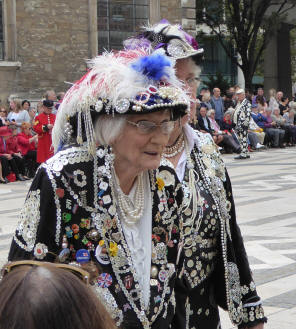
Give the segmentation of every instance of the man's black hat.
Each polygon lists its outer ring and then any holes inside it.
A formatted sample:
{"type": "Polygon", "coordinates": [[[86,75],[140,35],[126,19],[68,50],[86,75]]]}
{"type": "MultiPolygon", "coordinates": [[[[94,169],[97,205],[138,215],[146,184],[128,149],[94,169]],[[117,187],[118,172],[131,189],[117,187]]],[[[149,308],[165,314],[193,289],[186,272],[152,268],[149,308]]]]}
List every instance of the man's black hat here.
{"type": "Polygon", "coordinates": [[[44,100],[43,102],[43,106],[47,107],[48,108],[52,108],[54,106],[54,102],[51,100],[44,100]]]}

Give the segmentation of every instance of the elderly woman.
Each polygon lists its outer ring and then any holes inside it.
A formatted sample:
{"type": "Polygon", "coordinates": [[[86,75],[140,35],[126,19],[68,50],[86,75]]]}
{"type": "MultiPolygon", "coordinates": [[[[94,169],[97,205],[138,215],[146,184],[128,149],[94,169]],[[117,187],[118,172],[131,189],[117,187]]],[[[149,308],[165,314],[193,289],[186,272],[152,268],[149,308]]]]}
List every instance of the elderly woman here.
{"type": "Polygon", "coordinates": [[[148,56],[142,51],[134,52],[106,53],[90,62],[92,69],[68,91],[59,109],[53,132],[53,145],[58,152],[39,168],[32,184],[20,217],[20,222],[15,233],[9,256],[10,260],[34,257],[41,260],[67,262],[74,262],[83,267],[90,267],[95,278],[95,290],[116,321],[117,325],[124,329],[149,328],[169,328],[174,313],[175,301],[173,291],[177,268],[180,264],[178,252],[180,210],[182,191],[172,168],[163,166],[158,169],[163,151],[178,117],[185,114],[188,107],[188,99],[175,76],[171,61],[163,55],[148,56]],[[96,149],[96,144],[102,145],[96,149]]]}
{"type": "MultiPolygon", "coordinates": [[[[210,135],[194,131],[187,123],[188,118],[183,118],[173,131],[164,153],[166,160],[162,162],[168,164],[168,160],[175,169],[179,179],[183,186],[184,196],[182,212],[183,218],[183,224],[181,228],[182,239],[183,265],[175,286],[176,304],[176,314],[172,323],[171,327],[176,329],[195,328],[217,329],[220,325],[218,305],[228,310],[232,322],[241,328],[252,327],[257,329],[263,328],[263,324],[266,320],[252,277],[239,228],[236,222],[234,205],[229,177],[219,153],[210,135]]],[[[179,25],[171,25],[163,20],[160,24],[148,28],[137,38],[128,40],[125,44],[127,47],[148,44],[158,52],[162,51],[171,57],[175,58],[177,75],[185,85],[193,100],[196,94],[200,69],[196,66],[203,52],[194,39],[183,31],[179,25]]]]}
{"type": "Polygon", "coordinates": [[[292,109],[290,109],[290,111],[285,113],[283,116],[283,117],[286,121],[285,125],[289,127],[290,128],[292,137],[290,142],[291,142],[292,145],[295,145],[296,141],[296,127],[294,122],[295,120],[295,114],[296,112],[292,109]]]}
{"type": "Polygon", "coordinates": [[[284,138],[284,142],[286,142],[282,145],[284,146],[289,142],[292,136],[292,131],[289,125],[286,125],[286,120],[280,113],[280,109],[278,108],[274,108],[273,113],[271,116],[273,120],[276,124],[276,127],[281,129],[285,131],[284,138]]]}
{"type": "Polygon", "coordinates": [[[210,121],[211,126],[217,135],[222,135],[223,139],[221,144],[224,148],[227,153],[233,153],[231,152],[240,153],[240,150],[241,152],[240,146],[233,137],[231,133],[227,131],[222,131],[215,119],[215,110],[211,109],[213,110],[209,110],[207,114],[210,121]]]}

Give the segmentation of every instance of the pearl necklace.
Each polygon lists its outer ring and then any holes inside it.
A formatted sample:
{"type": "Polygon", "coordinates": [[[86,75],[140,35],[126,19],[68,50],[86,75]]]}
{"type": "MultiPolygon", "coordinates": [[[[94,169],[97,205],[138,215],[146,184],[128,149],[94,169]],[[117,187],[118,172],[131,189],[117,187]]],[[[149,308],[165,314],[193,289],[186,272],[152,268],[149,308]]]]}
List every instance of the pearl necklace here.
{"type": "Polygon", "coordinates": [[[166,158],[171,158],[175,156],[183,151],[185,147],[184,135],[185,134],[181,133],[176,142],[173,146],[165,147],[165,152],[164,150],[163,156],[166,158]]]}
{"type": "Polygon", "coordinates": [[[118,178],[116,175],[114,168],[112,168],[112,174],[115,179],[116,185],[117,203],[120,210],[121,215],[121,219],[129,226],[131,226],[137,223],[143,215],[144,211],[144,193],[143,172],[137,178],[137,184],[135,194],[135,201],[133,205],[133,203],[128,195],[127,195],[121,190],[118,178]]]}

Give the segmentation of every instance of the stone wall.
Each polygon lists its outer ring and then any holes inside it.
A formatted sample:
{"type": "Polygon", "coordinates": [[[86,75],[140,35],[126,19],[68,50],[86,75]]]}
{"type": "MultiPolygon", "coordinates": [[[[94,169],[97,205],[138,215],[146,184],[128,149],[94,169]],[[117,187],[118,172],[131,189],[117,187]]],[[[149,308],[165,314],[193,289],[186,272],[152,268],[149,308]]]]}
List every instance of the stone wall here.
{"type": "Polygon", "coordinates": [[[78,79],[86,70],[85,59],[89,57],[88,34],[89,11],[88,10],[88,0],[81,0],[77,1],[67,0],[17,0],[16,5],[17,52],[17,60],[21,62],[21,67],[17,72],[17,78],[14,93],[22,94],[26,94],[33,98],[41,96],[45,90],[53,88],[57,91],[63,91],[70,87],[63,82],[68,81],[72,82],[78,79]]]}

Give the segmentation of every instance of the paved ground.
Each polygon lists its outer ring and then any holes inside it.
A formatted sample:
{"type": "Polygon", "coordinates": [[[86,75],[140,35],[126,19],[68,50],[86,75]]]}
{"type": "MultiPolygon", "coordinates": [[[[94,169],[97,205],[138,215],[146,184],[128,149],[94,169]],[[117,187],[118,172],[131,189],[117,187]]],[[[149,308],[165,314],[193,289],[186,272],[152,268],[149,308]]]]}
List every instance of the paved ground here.
{"type": "MultiPolygon", "coordinates": [[[[269,320],[266,329],[296,329],[296,321],[296,147],[287,149],[276,150],[253,153],[250,160],[234,160],[232,155],[224,156],[231,177],[236,203],[237,217],[243,234],[247,251],[259,293],[262,297],[269,320]]],[[[17,222],[17,216],[23,204],[30,182],[19,182],[0,186],[0,265],[5,263],[11,238],[17,222]]],[[[222,322],[222,329],[228,329],[233,328],[226,313],[221,312],[222,322]]]]}

